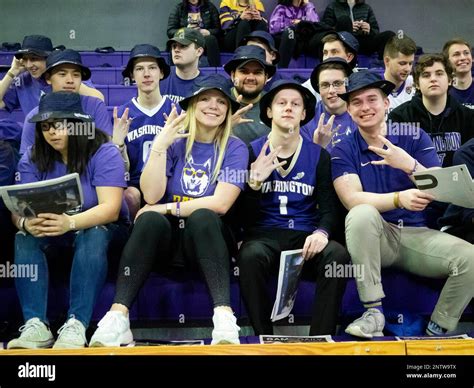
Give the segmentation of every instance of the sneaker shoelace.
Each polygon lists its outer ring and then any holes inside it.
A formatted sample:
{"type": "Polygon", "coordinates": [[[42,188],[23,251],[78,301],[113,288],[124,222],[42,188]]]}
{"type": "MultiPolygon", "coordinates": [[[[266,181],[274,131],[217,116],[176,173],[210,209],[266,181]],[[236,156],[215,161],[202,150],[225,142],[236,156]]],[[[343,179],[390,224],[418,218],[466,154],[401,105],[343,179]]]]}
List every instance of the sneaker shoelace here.
{"type": "Polygon", "coordinates": [[[43,325],[41,321],[37,320],[33,320],[33,321],[25,323],[25,325],[24,325],[19,328],[19,332],[21,333],[21,336],[28,337],[35,334],[40,334],[43,325]]]}
{"type": "Polygon", "coordinates": [[[79,324],[79,322],[66,322],[58,331],[58,335],[67,340],[74,340],[78,338],[76,337],[79,337],[85,340],[83,337],[83,334],[79,324]]]}

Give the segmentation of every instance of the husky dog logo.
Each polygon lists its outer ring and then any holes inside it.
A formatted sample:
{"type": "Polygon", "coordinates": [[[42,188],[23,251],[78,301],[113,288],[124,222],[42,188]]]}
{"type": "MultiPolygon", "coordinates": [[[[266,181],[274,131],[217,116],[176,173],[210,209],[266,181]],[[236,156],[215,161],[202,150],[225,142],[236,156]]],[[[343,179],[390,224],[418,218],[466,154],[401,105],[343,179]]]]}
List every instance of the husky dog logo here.
{"type": "Polygon", "coordinates": [[[211,172],[211,157],[204,164],[195,163],[191,155],[185,165],[183,169],[181,180],[181,184],[183,192],[190,196],[196,196],[198,197],[204,194],[207,189],[209,185],[211,172]]]}
{"type": "Polygon", "coordinates": [[[302,179],[305,175],[305,173],[304,172],[300,172],[296,174],[297,175],[292,178],[294,180],[298,180],[302,179]]]}

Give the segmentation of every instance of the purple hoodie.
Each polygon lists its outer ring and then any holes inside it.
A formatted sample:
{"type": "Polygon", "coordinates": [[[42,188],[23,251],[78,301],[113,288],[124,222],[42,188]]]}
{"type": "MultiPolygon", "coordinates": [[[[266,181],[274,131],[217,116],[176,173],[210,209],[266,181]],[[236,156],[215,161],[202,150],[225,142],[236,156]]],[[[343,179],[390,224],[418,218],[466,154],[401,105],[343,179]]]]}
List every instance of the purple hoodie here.
{"type": "Polygon", "coordinates": [[[296,19],[312,22],[319,22],[319,17],[316,11],[314,4],[309,2],[300,7],[277,5],[271,15],[269,25],[269,32],[272,34],[276,34],[282,32],[286,28],[292,25],[292,21],[296,19]]]}

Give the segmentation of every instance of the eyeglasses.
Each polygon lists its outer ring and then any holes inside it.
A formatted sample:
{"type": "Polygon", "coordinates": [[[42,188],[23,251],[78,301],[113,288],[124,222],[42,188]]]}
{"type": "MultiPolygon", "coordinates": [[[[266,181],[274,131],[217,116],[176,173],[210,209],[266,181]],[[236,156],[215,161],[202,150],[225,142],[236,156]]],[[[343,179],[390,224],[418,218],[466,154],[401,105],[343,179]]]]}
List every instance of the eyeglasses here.
{"type": "Polygon", "coordinates": [[[44,132],[49,131],[51,127],[52,128],[55,130],[59,131],[63,129],[64,127],[64,123],[61,121],[54,121],[52,122],[42,122],[40,123],[41,129],[44,132]]]}
{"type": "Polygon", "coordinates": [[[345,85],[347,81],[343,80],[338,80],[331,83],[327,82],[323,82],[319,84],[319,88],[323,90],[329,89],[332,85],[335,89],[338,89],[345,85]]]}

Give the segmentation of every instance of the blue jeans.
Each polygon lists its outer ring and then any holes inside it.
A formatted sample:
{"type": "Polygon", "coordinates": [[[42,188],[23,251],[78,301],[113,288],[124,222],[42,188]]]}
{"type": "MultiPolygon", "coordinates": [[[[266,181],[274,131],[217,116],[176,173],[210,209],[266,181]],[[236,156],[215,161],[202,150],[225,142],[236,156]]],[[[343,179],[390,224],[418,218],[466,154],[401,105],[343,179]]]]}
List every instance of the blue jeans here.
{"type": "Polygon", "coordinates": [[[17,276],[15,280],[16,287],[22,309],[25,322],[30,319],[36,317],[47,323],[47,307],[49,283],[49,275],[47,258],[44,252],[52,245],[72,246],[74,253],[70,277],[70,303],[68,313],[68,317],[72,316],[82,322],[87,329],[89,324],[95,303],[102,289],[106,278],[108,265],[107,258],[108,246],[115,234],[120,234],[120,238],[125,238],[124,226],[113,223],[69,233],[62,236],[49,238],[36,238],[29,234],[18,232],[15,239],[15,265],[26,265],[24,275],[30,269],[29,276],[17,276]]]}

